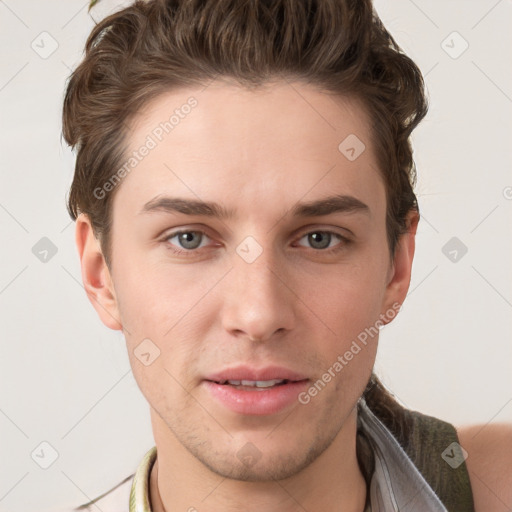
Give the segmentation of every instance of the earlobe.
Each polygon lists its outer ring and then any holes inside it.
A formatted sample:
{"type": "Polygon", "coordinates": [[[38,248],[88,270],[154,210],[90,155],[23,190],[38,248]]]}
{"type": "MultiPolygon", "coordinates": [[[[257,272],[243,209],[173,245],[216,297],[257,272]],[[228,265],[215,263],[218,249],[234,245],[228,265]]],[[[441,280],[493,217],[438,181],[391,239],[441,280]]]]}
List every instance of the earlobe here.
{"type": "Polygon", "coordinates": [[[95,309],[103,323],[108,327],[114,330],[122,330],[117,301],[110,273],[105,261],[98,239],[95,237],[90,220],[84,213],[79,215],[76,221],[75,239],[80,258],[82,279],[85,291],[91,303],[95,309]]]}
{"type": "MultiPolygon", "coordinates": [[[[407,224],[408,228],[406,233],[402,234],[398,240],[392,265],[386,288],[383,313],[386,318],[386,312],[392,308],[395,309],[397,304],[401,305],[405,299],[409,288],[415,249],[415,237],[419,220],[419,214],[415,211],[410,211],[407,217],[407,224]]],[[[394,316],[388,320],[384,323],[389,323],[394,316]]]]}

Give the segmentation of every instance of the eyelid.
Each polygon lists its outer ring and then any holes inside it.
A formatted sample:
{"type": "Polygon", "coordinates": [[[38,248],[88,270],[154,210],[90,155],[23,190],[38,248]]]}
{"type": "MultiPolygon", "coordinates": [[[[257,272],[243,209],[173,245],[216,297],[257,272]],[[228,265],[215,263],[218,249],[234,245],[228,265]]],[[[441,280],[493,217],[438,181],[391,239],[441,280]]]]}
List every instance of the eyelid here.
{"type": "Polygon", "coordinates": [[[353,232],[349,229],[345,227],[321,224],[311,224],[296,230],[296,234],[302,234],[302,235],[314,232],[324,232],[338,235],[342,237],[349,238],[355,236],[353,232]]]}
{"type": "MultiPolygon", "coordinates": [[[[326,233],[333,236],[338,239],[338,243],[336,245],[322,249],[317,249],[310,247],[308,248],[315,252],[320,253],[326,253],[335,252],[342,249],[342,248],[353,241],[347,236],[341,234],[336,231],[325,229],[313,229],[304,232],[297,238],[297,244],[302,239],[307,236],[313,233],[326,233]]],[[[306,247],[304,246],[299,244],[300,247],[306,247]]]]}
{"type": "MultiPolygon", "coordinates": [[[[208,229],[189,227],[185,226],[166,232],[162,238],[162,242],[167,243],[167,249],[176,254],[182,255],[186,257],[192,257],[196,255],[201,254],[202,250],[208,249],[208,246],[191,249],[182,248],[169,242],[169,239],[181,234],[190,232],[197,233],[212,240],[212,238],[208,233],[208,229]]],[[[313,233],[326,233],[335,236],[339,241],[336,245],[322,249],[308,248],[312,251],[319,254],[326,254],[335,253],[342,250],[348,244],[353,243],[351,238],[332,229],[312,226],[309,226],[299,231],[299,235],[294,237],[296,243],[306,236],[313,233]]],[[[299,244],[299,247],[309,248],[304,246],[299,244]]],[[[220,245],[216,244],[217,248],[220,245]]]]}
{"type": "Polygon", "coordinates": [[[322,233],[328,233],[337,236],[346,241],[352,241],[352,237],[355,236],[353,232],[346,228],[330,226],[314,225],[310,225],[297,230],[293,236],[295,240],[302,238],[308,234],[321,232],[322,233]]]}
{"type": "MultiPolygon", "coordinates": [[[[212,240],[212,238],[205,229],[197,228],[178,228],[174,230],[165,233],[162,237],[162,241],[174,246],[178,252],[184,252],[191,253],[199,251],[199,249],[203,249],[204,247],[193,249],[187,249],[176,246],[170,244],[169,239],[176,237],[178,235],[185,233],[195,233],[200,234],[203,238],[205,237],[212,240]]],[[[201,243],[204,242],[202,238],[201,243]]]]}
{"type": "Polygon", "coordinates": [[[312,230],[314,231],[309,231],[305,233],[299,237],[298,238],[299,241],[313,233],[319,233],[332,235],[340,239],[344,239],[343,235],[339,234],[340,233],[324,230],[312,230]]]}

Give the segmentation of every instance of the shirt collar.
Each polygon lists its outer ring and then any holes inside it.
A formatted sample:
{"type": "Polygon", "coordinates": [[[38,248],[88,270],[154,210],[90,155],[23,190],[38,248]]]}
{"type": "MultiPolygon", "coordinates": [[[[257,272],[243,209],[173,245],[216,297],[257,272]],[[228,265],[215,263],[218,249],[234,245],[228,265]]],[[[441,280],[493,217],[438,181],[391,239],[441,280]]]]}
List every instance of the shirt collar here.
{"type": "Polygon", "coordinates": [[[145,454],[137,469],[132,482],[129,501],[129,512],[151,512],[149,493],[149,483],[151,470],[156,460],[157,452],[156,446],[154,446],[145,454]]]}
{"type": "Polygon", "coordinates": [[[371,512],[448,512],[445,507],[409,457],[392,434],[370,409],[363,398],[360,401],[358,421],[369,439],[372,446],[375,462],[374,471],[371,481],[370,492],[371,512]]]}

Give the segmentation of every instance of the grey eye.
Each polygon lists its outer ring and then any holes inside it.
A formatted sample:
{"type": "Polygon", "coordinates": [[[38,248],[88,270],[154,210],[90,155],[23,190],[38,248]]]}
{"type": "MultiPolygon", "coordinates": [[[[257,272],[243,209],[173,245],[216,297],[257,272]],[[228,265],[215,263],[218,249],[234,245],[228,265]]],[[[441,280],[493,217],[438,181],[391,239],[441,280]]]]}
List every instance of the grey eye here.
{"type": "Polygon", "coordinates": [[[331,233],[318,231],[320,232],[313,232],[307,235],[309,242],[313,248],[320,249],[324,249],[330,246],[332,237],[331,233]]]}
{"type": "Polygon", "coordinates": [[[193,231],[183,232],[176,235],[178,238],[179,243],[183,248],[188,249],[195,249],[199,247],[201,243],[202,239],[202,233],[193,231]]]}

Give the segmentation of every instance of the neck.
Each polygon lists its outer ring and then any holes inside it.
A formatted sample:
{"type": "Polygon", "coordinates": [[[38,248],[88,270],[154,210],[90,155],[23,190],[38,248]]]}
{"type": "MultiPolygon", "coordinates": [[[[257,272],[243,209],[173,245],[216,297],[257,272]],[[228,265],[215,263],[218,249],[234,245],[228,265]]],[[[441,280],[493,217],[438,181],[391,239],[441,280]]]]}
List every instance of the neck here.
{"type": "Polygon", "coordinates": [[[357,412],[355,407],[333,441],[324,452],[300,472],[286,479],[254,482],[235,480],[225,478],[211,471],[193,456],[175,437],[159,416],[152,411],[152,422],[157,451],[157,457],[150,478],[150,494],[153,512],[173,512],[182,511],[233,512],[242,510],[246,512],[295,512],[299,510],[342,510],[348,512],[363,512],[366,498],[366,484],[357,462],[356,447],[357,412]]]}

